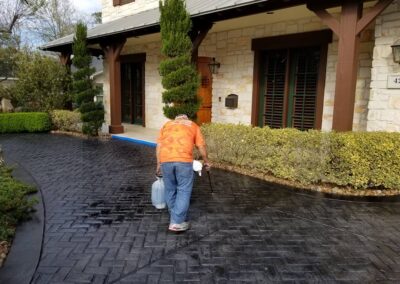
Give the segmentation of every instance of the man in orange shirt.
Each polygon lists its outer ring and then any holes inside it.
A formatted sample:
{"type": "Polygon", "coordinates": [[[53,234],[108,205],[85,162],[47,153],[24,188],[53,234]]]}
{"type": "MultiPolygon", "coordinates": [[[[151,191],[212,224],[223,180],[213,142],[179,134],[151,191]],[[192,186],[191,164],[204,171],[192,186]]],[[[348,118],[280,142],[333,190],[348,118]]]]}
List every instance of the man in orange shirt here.
{"type": "Polygon", "coordinates": [[[174,232],[185,231],[189,228],[189,224],[186,219],[189,207],[194,178],[193,163],[193,150],[195,145],[198,149],[204,161],[204,165],[208,170],[210,166],[207,156],[205,141],[198,125],[192,121],[191,122],[186,115],[182,114],[177,116],[174,120],[168,122],[161,128],[157,144],[156,152],[157,158],[157,174],[162,173],[165,189],[165,198],[170,214],[170,221],[169,230],[174,232]]]}

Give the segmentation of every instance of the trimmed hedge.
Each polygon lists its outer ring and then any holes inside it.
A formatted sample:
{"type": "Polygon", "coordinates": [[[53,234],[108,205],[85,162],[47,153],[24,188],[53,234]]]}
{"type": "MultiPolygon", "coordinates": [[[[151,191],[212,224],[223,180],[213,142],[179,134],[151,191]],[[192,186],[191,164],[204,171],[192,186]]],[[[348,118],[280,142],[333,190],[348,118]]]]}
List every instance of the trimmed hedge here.
{"type": "Polygon", "coordinates": [[[294,129],[274,129],[228,124],[208,124],[201,127],[207,142],[207,148],[211,159],[217,162],[238,166],[255,173],[260,173],[306,184],[333,184],[343,186],[350,186],[354,188],[367,188],[400,189],[400,133],[372,132],[350,132],[346,133],[324,132],[313,130],[304,132],[294,129]]]}
{"type": "Polygon", "coordinates": [[[0,133],[7,133],[30,132],[48,132],[51,128],[51,124],[49,116],[47,113],[35,112],[21,112],[19,113],[0,113],[0,133]]]}
{"type": "Polygon", "coordinates": [[[81,116],[80,112],[76,111],[60,110],[55,110],[50,112],[50,115],[52,124],[52,128],[55,130],[67,131],[78,132],[82,132],[82,127],[81,116]]]}

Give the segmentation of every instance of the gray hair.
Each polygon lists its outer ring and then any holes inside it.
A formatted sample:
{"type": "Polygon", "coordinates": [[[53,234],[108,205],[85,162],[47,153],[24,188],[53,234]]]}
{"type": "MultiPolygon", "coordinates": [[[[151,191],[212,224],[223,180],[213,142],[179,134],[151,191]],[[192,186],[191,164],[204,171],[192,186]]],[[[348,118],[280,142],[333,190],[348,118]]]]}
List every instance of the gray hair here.
{"type": "Polygon", "coordinates": [[[188,119],[188,116],[185,114],[180,114],[176,116],[175,119],[188,119]]]}

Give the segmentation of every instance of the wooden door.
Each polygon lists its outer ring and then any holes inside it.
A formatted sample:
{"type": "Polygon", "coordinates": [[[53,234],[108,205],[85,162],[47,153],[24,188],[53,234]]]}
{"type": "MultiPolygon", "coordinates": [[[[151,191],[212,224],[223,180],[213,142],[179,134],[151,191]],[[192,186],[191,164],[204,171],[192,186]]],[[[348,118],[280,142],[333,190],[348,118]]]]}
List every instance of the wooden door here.
{"type": "Polygon", "coordinates": [[[135,124],[142,125],[143,121],[143,99],[144,95],[143,88],[144,90],[143,81],[143,64],[141,63],[132,63],[131,67],[132,69],[132,80],[133,84],[132,89],[132,124],[135,124]]]}
{"type": "Polygon", "coordinates": [[[197,114],[197,123],[200,125],[204,123],[211,123],[212,97],[212,75],[209,69],[208,65],[212,59],[209,57],[198,57],[197,63],[197,67],[201,78],[201,83],[198,92],[197,96],[201,101],[201,105],[197,114]]]}
{"type": "Polygon", "coordinates": [[[142,125],[143,124],[144,94],[144,82],[143,78],[144,70],[144,62],[123,62],[121,65],[121,108],[122,122],[126,123],[142,125]]]}

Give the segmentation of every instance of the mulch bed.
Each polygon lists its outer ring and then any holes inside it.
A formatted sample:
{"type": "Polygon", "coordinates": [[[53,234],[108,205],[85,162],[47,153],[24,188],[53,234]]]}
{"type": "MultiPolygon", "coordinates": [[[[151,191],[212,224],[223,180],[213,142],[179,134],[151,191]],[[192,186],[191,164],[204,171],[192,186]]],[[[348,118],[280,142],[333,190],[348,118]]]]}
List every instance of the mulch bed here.
{"type": "Polygon", "coordinates": [[[91,137],[87,135],[83,134],[79,132],[72,132],[64,131],[55,130],[51,131],[52,134],[56,134],[67,135],[81,138],[86,139],[96,139],[105,140],[109,140],[111,139],[111,135],[106,133],[99,133],[99,136],[97,137],[91,137]]]}
{"type": "Polygon", "coordinates": [[[306,185],[296,182],[285,180],[261,173],[254,173],[250,171],[236,166],[230,165],[214,162],[213,167],[219,168],[231,171],[261,179],[266,181],[291,187],[298,190],[318,192],[334,195],[343,196],[356,196],[363,197],[361,196],[369,197],[367,196],[376,197],[382,197],[395,196],[400,195],[400,189],[356,189],[349,187],[343,187],[331,185],[306,185]]]}
{"type": "Polygon", "coordinates": [[[7,241],[4,241],[0,242],[0,267],[2,267],[4,263],[9,250],[10,245],[7,241]]]}

